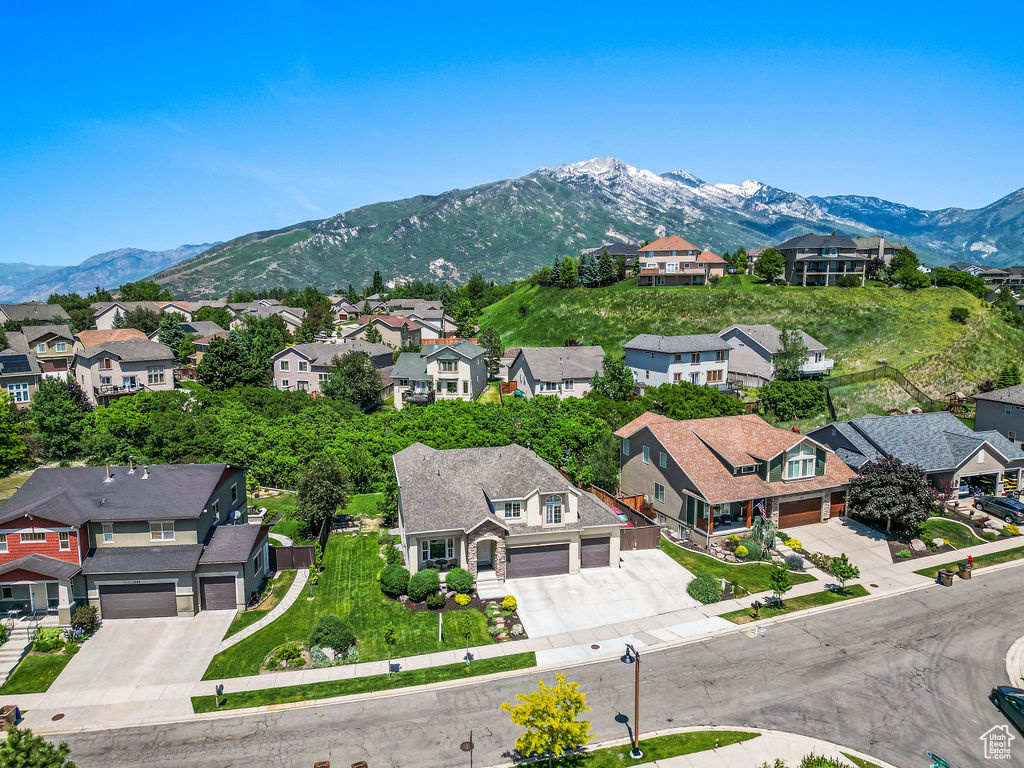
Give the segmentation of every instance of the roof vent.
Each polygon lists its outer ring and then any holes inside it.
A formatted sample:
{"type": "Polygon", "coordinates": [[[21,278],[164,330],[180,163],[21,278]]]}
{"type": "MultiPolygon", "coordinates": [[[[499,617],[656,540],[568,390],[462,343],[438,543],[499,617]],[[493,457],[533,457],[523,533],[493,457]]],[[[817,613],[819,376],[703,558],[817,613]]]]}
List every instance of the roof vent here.
{"type": "Polygon", "coordinates": [[[148,465],[146,465],[143,472],[142,479],[148,479],[149,477],[149,470],[148,465]]]}
{"type": "Polygon", "coordinates": [[[106,473],[106,477],[104,481],[105,483],[109,483],[113,481],[113,477],[111,474],[109,461],[106,461],[105,464],[106,473]]]}
{"type": "Polygon", "coordinates": [[[135,470],[133,462],[133,458],[130,454],[129,457],[129,467],[128,474],[130,475],[135,473],[135,470]]]}

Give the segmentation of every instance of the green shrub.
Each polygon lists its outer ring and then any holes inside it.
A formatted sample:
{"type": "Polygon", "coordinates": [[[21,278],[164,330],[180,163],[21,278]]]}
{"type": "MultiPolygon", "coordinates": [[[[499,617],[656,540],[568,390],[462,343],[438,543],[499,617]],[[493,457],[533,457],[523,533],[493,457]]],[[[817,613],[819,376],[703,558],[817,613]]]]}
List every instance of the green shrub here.
{"type": "Polygon", "coordinates": [[[445,594],[438,592],[434,592],[427,595],[425,602],[428,608],[433,609],[440,609],[444,607],[446,602],[445,594]]]}
{"type": "Polygon", "coordinates": [[[820,382],[807,380],[796,381],[774,381],[759,388],[759,395],[765,409],[773,413],[777,421],[792,421],[809,417],[826,411],[826,402],[825,389],[820,382]]]}
{"type": "Polygon", "coordinates": [[[384,552],[385,558],[384,556],[385,562],[389,565],[400,565],[402,562],[402,554],[400,550],[393,546],[388,546],[384,552]]]}
{"type": "Polygon", "coordinates": [[[457,605],[464,607],[468,605],[471,601],[470,595],[461,593],[455,596],[454,600],[457,605]]]}
{"type": "Polygon", "coordinates": [[[895,556],[899,558],[909,558],[913,555],[909,549],[904,549],[897,552],[895,556]]]}
{"type": "Polygon", "coordinates": [[[32,647],[33,651],[45,653],[58,649],[65,645],[65,641],[62,635],[62,631],[60,627],[40,627],[36,632],[32,647]]]}
{"type": "Polygon", "coordinates": [[[517,608],[517,602],[515,597],[511,595],[507,595],[507,596],[503,598],[501,605],[502,609],[506,611],[515,611],[517,608]]]}
{"type": "Polygon", "coordinates": [[[384,593],[392,597],[398,597],[406,593],[410,580],[410,575],[407,569],[398,564],[392,564],[387,566],[381,571],[380,580],[381,587],[384,593]]]}
{"type": "Polygon", "coordinates": [[[6,642],[9,636],[9,632],[6,626],[0,623],[0,645],[6,642]]]}
{"type": "Polygon", "coordinates": [[[746,560],[756,560],[760,559],[762,552],[762,548],[759,543],[749,539],[743,539],[742,544],[747,550],[746,560]]]}
{"type": "Polygon", "coordinates": [[[716,602],[721,599],[721,586],[719,581],[709,574],[701,574],[691,581],[687,586],[687,590],[691,597],[704,604],[708,604],[716,602]]]}
{"type": "Polygon", "coordinates": [[[98,609],[90,605],[81,605],[76,608],[71,617],[71,627],[82,632],[86,635],[90,635],[95,632],[98,627],[99,621],[98,609]]]}
{"type": "Polygon", "coordinates": [[[309,645],[332,649],[337,653],[343,653],[355,643],[355,636],[351,629],[337,615],[326,614],[318,617],[309,638],[309,645]]]}
{"type": "Polygon", "coordinates": [[[836,283],[837,287],[861,287],[861,278],[855,275],[844,275],[837,278],[836,283]]]}
{"type": "Polygon", "coordinates": [[[740,541],[739,537],[735,534],[730,534],[727,538],[727,540],[734,543],[738,543],[740,541]]]}
{"type": "Polygon", "coordinates": [[[472,591],[474,584],[473,576],[467,570],[460,568],[452,568],[446,575],[445,579],[447,588],[460,593],[467,594],[472,591]]]}
{"type": "Polygon", "coordinates": [[[950,309],[950,320],[960,324],[966,324],[970,316],[970,312],[969,308],[961,306],[957,306],[950,309]]]}
{"type": "Polygon", "coordinates": [[[302,644],[297,642],[294,642],[283,645],[275,650],[268,660],[266,666],[268,669],[279,668],[283,663],[290,667],[300,667],[304,666],[305,662],[302,652],[302,644]]]}
{"type": "Polygon", "coordinates": [[[744,559],[748,554],[748,550],[746,546],[741,544],[736,547],[734,552],[737,558],[744,559]]]}
{"type": "Polygon", "coordinates": [[[435,592],[439,589],[440,583],[438,572],[434,569],[424,569],[412,575],[408,582],[407,593],[410,599],[416,602],[421,602],[430,594],[435,592]]]}

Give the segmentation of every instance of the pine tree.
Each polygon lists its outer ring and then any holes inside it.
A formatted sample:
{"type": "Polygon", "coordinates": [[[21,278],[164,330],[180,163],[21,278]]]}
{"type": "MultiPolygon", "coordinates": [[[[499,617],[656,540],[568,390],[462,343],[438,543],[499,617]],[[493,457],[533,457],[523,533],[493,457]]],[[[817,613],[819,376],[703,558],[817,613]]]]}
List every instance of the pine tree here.
{"type": "Polygon", "coordinates": [[[123,329],[125,325],[124,317],[120,310],[121,309],[116,310],[112,325],[113,329],[123,329]]]}
{"type": "Polygon", "coordinates": [[[556,255],[552,264],[550,277],[552,285],[557,286],[561,285],[562,261],[560,256],[556,255]]]}
{"type": "Polygon", "coordinates": [[[365,340],[370,343],[378,344],[382,343],[382,336],[380,331],[375,324],[371,322],[368,325],[365,334],[365,340]]]}
{"type": "Polygon", "coordinates": [[[1021,372],[1019,366],[1015,361],[1003,366],[996,381],[996,388],[1001,389],[1007,387],[1019,385],[1021,382],[1021,372]]]}
{"type": "Polygon", "coordinates": [[[573,288],[577,286],[578,282],[578,274],[576,262],[571,257],[566,256],[562,265],[560,276],[561,276],[561,285],[565,288],[573,288]]]}
{"type": "Polygon", "coordinates": [[[610,285],[616,281],[616,270],[614,260],[606,249],[601,255],[599,259],[598,271],[599,275],[599,280],[601,285],[610,285]]]}
{"type": "Polygon", "coordinates": [[[583,255],[580,260],[579,271],[580,282],[587,287],[595,287],[600,283],[599,268],[596,260],[592,257],[588,255],[583,255]]]}

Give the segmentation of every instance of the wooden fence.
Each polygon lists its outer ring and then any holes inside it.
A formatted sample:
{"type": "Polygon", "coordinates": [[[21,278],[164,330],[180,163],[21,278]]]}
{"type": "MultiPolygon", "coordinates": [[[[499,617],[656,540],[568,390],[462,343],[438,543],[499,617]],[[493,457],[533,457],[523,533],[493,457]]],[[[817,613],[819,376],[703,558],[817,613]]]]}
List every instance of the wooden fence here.
{"type": "Polygon", "coordinates": [[[620,551],[645,550],[658,549],[661,536],[661,526],[655,525],[651,525],[643,527],[620,528],[620,551]]]}
{"type": "MultiPolygon", "coordinates": [[[[315,561],[315,545],[290,545],[286,546],[270,546],[270,569],[276,571],[312,567],[315,561]]],[[[323,552],[326,548],[328,538],[330,534],[332,520],[324,520],[317,538],[323,552]]],[[[275,518],[272,522],[277,522],[275,518]]]]}
{"type": "Polygon", "coordinates": [[[654,520],[648,517],[642,512],[644,501],[643,495],[625,496],[615,496],[595,486],[591,485],[588,490],[610,507],[626,515],[628,521],[633,527],[620,527],[620,551],[627,550],[642,550],[658,548],[660,540],[661,526],[654,520]]]}

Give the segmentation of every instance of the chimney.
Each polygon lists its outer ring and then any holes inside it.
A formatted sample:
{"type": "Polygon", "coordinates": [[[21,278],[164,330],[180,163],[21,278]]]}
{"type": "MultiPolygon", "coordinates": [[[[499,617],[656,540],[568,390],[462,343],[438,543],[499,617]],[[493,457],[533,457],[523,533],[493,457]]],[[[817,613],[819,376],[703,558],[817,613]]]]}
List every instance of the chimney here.
{"type": "Polygon", "coordinates": [[[113,481],[113,478],[110,471],[110,465],[108,459],[105,463],[106,477],[104,482],[109,483],[113,481]]]}
{"type": "Polygon", "coordinates": [[[143,474],[142,478],[143,480],[148,479],[149,476],[149,472],[148,465],[145,465],[143,474]]]}

